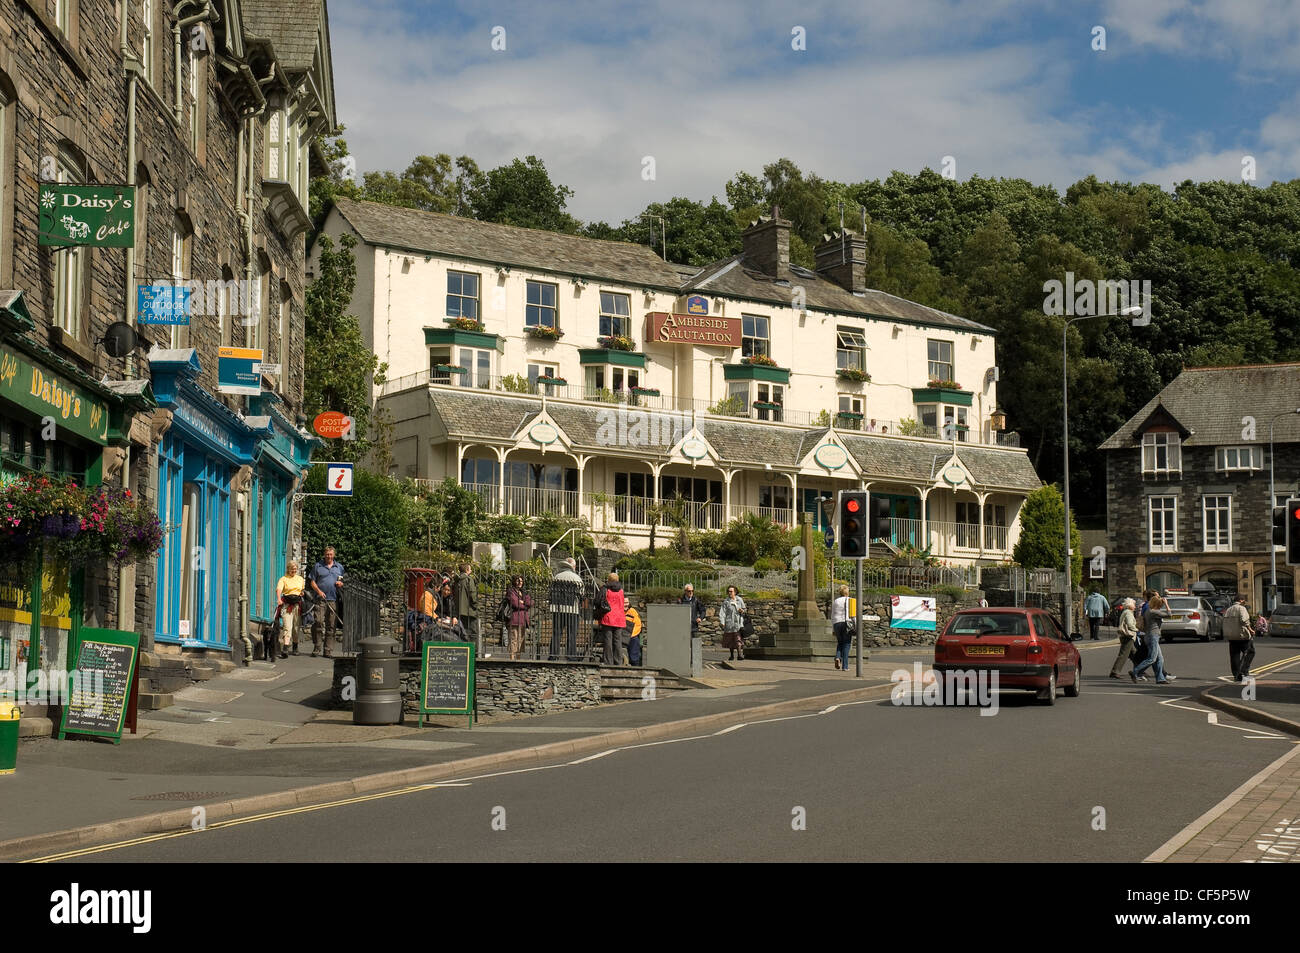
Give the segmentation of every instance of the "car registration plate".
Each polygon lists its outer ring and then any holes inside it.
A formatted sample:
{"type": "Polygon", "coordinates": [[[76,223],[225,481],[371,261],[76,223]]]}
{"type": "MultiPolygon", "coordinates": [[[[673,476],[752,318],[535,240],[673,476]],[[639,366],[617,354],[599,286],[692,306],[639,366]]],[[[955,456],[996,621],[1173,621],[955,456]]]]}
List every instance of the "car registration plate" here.
{"type": "Polygon", "coordinates": [[[1181,615],[1171,615],[1168,620],[1170,622],[1184,621],[1185,617],[1181,615]]]}
{"type": "Polygon", "coordinates": [[[1004,656],[1006,647],[998,645],[986,645],[984,646],[970,646],[966,647],[965,651],[967,655],[980,656],[1004,656]]]}

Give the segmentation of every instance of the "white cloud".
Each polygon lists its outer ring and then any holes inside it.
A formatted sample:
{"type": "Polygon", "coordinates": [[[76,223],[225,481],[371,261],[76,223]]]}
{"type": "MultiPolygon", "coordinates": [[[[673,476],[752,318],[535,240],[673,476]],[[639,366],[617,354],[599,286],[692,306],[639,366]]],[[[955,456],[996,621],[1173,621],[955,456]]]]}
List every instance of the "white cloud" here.
{"type": "MultiPolygon", "coordinates": [[[[1089,34],[1028,37],[1012,28],[1026,7],[1012,0],[973,5],[937,0],[869,4],[846,13],[817,0],[790,7],[766,0],[749,5],[652,3],[613,10],[590,2],[562,9],[509,4],[488,14],[453,6],[432,26],[392,3],[380,1],[331,11],[339,115],[360,169],[403,168],[417,153],[471,154],[485,169],[532,153],[542,158],[555,181],[575,189],[569,209],[580,218],[615,222],[637,215],[647,203],[682,195],[707,201],[733,175],[785,156],[825,177],[853,181],[939,165],[944,155],[956,156],[958,175],[1010,176],[1063,187],[1083,176],[1150,179],[1166,185],[1184,169],[1204,170],[1214,178],[1239,176],[1240,154],[1204,143],[1179,144],[1193,159],[1169,158],[1164,140],[1165,117],[1133,117],[1129,134],[1098,136],[1099,107],[1077,109],[1069,85],[1089,34]],[[497,22],[507,27],[508,52],[492,53],[490,29],[497,22]],[[790,26],[807,28],[808,52],[790,50],[790,26]],[[656,158],[657,181],[641,180],[641,158],[656,158]]],[[[1115,20],[1145,45],[1173,50],[1199,41],[1169,4],[1143,1],[1115,20]]],[[[1280,111],[1264,127],[1279,178],[1300,172],[1300,160],[1283,158],[1297,137],[1280,111]]],[[[1261,33],[1248,21],[1231,26],[1237,34],[1261,33]]]]}

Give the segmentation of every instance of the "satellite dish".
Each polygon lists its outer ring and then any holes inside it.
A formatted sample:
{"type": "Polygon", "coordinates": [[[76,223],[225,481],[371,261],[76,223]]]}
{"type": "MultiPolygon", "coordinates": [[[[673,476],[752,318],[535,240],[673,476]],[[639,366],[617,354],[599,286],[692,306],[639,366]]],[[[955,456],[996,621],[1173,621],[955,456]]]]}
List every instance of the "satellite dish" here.
{"type": "Polygon", "coordinates": [[[125,322],[119,321],[113,323],[106,329],[103,341],[104,348],[108,355],[115,358],[125,357],[137,348],[138,340],[137,333],[131,325],[125,322]]]}

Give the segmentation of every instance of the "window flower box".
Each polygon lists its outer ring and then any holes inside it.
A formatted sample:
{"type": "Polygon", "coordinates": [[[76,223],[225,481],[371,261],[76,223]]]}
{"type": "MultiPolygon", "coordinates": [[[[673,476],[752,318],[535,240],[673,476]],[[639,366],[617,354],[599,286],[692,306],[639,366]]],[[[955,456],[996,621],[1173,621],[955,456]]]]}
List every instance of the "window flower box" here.
{"type": "Polygon", "coordinates": [[[655,388],[633,387],[630,392],[635,396],[656,397],[662,396],[660,390],[655,388]]]}
{"type": "Polygon", "coordinates": [[[563,332],[555,328],[544,326],[527,326],[524,330],[527,335],[535,339],[545,341],[556,341],[563,336],[563,332]]]}
{"type": "Polygon", "coordinates": [[[854,368],[841,368],[837,370],[837,377],[842,380],[856,382],[870,382],[872,378],[870,374],[864,371],[854,368]]]}
{"type": "Polygon", "coordinates": [[[864,417],[863,413],[849,412],[838,412],[836,415],[837,418],[846,419],[856,421],[861,421],[864,417]]]}
{"type": "Polygon", "coordinates": [[[630,352],[635,350],[636,344],[632,338],[619,335],[598,336],[597,342],[598,346],[603,349],[630,352]]]}
{"type": "Polygon", "coordinates": [[[540,386],[561,386],[567,384],[567,380],[560,377],[555,377],[539,376],[536,383],[540,386]]]}
{"type": "Polygon", "coordinates": [[[462,375],[468,373],[468,369],[458,365],[435,364],[432,369],[435,373],[454,374],[462,375]]]}
{"type": "Polygon", "coordinates": [[[961,386],[958,382],[951,380],[940,380],[936,378],[931,378],[928,385],[932,389],[955,390],[961,390],[961,386]]]}
{"type": "Polygon", "coordinates": [[[778,410],[782,408],[781,404],[765,401],[754,401],[752,405],[754,408],[762,410],[778,410]]]}
{"type": "Polygon", "coordinates": [[[485,328],[484,324],[480,321],[475,319],[463,317],[450,317],[444,318],[444,322],[457,330],[476,332],[483,332],[485,328]]]}
{"type": "Polygon", "coordinates": [[[778,366],[776,362],[771,358],[765,355],[759,354],[755,354],[741,360],[742,364],[753,366],[774,367],[778,366]]]}

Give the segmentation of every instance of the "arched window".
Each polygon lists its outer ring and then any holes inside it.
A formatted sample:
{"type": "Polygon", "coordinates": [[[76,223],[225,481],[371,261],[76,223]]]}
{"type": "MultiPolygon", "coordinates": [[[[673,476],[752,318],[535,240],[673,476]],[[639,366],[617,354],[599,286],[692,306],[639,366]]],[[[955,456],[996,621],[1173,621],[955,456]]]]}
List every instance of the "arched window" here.
{"type": "MultiPolygon", "coordinates": [[[[55,266],[55,292],[54,323],[75,338],[81,338],[83,330],[83,310],[87,279],[87,248],[78,246],[54,252],[55,266]]],[[[87,167],[78,150],[69,143],[62,143],[57,158],[56,181],[60,183],[85,183],[87,179],[87,167]]]]}

